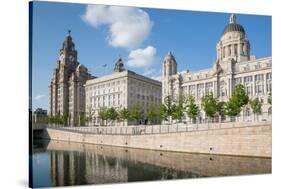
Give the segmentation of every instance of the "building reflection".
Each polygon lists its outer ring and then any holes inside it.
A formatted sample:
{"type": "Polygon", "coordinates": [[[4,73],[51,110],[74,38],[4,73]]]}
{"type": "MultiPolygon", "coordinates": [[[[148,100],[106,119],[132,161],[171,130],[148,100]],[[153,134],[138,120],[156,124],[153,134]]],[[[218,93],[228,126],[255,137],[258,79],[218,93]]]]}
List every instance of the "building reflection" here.
{"type": "Polygon", "coordinates": [[[112,183],[134,181],[159,180],[173,179],[178,178],[188,178],[199,177],[199,175],[190,172],[174,170],[175,169],[161,167],[135,161],[131,161],[102,155],[92,152],[63,151],[49,150],[50,174],[51,181],[53,186],[65,186],[85,184],[93,184],[112,183]]]}

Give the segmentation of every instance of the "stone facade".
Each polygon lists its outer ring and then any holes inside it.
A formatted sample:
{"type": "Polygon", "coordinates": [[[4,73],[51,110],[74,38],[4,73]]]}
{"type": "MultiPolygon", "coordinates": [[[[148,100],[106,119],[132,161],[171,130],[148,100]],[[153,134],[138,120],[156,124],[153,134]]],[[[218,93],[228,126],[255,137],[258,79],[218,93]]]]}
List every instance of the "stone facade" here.
{"type": "MultiPolygon", "coordinates": [[[[272,69],[271,71],[272,61],[271,57],[256,58],[256,57],[250,54],[250,43],[247,38],[245,30],[241,25],[237,23],[235,15],[230,15],[229,24],[226,26],[220,39],[216,46],[217,54],[217,59],[212,68],[193,72],[186,71],[181,73],[177,72],[177,63],[175,58],[170,51],[166,57],[165,57],[162,70],[162,103],[167,95],[175,99],[180,95],[193,95],[200,108],[201,98],[206,94],[211,93],[221,101],[227,101],[236,85],[241,83],[245,86],[245,90],[251,99],[258,97],[262,103],[262,109],[263,115],[267,115],[263,119],[268,118],[271,113],[271,105],[267,103],[267,99],[270,93],[271,95],[272,69]]],[[[244,108],[242,113],[244,122],[253,119],[250,106],[248,106],[244,108]]],[[[204,119],[204,113],[202,110],[200,113],[199,120],[204,119]]]]}
{"type": "Polygon", "coordinates": [[[64,116],[68,116],[70,125],[77,125],[79,121],[79,116],[84,115],[85,113],[85,89],[84,85],[87,79],[95,78],[89,73],[87,68],[78,62],[78,54],[69,31],[69,32],[64,41],[62,47],[59,52],[59,60],[57,61],[57,65],[53,72],[53,76],[50,83],[49,88],[49,109],[48,114],[51,116],[58,116],[56,115],[64,116]]]}
{"type": "Polygon", "coordinates": [[[128,70],[125,70],[123,62],[120,57],[115,64],[114,71],[111,75],[109,75],[87,81],[85,85],[86,91],[86,111],[88,115],[93,114],[92,125],[100,125],[100,119],[98,118],[98,114],[99,110],[103,107],[110,108],[110,107],[121,108],[129,108],[138,103],[141,106],[144,113],[149,109],[152,104],[161,104],[161,82],[140,75],[128,70]]]}

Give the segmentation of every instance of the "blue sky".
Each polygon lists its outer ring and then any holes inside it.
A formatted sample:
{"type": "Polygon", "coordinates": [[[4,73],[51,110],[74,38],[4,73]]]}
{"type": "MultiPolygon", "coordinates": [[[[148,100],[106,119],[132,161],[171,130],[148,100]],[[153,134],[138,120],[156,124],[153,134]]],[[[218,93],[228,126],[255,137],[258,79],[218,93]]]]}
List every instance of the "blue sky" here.
{"type": "MultiPolygon", "coordinates": [[[[35,2],[33,8],[33,34],[32,39],[33,43],[32,56],[32,88],[33,108],[41,107],[47,110],[48,106],[48,85],[51,79],[54,67],[55,68],[59,50],[66,35],[68,29],[72,30],[71,34],[78,52],[78,61],[83,64],[90,70],[93,75],[98,76],[106,75],[111,73],[113,69],[114,63],[119,56],[123,58],[126,68],[153,78],[158,78],[161,74],[162,61],[169,50],[172,51],[178,63],[178,71],[180,71],[188,69],[192,71],[211,67],[215,61],[216,55],[216,43],[218,42],[224,28],[228,23],[229,14],[219,13],[200,12],[142,8],[141,10],[136,8],[127,8],[125,11],[108,7],[98,7],[94,5],[87,8],[87,5],[81,4],[53,3],[49,2],[35,2]],[[101,66],[105,64],[109,65],[106,68],[101,66]]],[[[251,44],[251,53],[258,57],[271,56],[271,17],[267,16],[245,15],[237,14],[237,20],[245,29],[251,44]]]]}

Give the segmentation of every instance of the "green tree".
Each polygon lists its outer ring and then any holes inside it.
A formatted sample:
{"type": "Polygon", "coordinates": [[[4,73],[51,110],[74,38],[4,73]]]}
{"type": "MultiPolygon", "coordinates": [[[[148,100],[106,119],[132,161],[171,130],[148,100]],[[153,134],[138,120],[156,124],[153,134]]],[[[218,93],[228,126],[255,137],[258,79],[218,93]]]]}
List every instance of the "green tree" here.
{"type": "Polygon", "coordinates": [[[220,116],[220,120],[223,120],[221,119],[225,117],[225,102],[221,101],[222,102],[218,102],[218,115],[220,116]]]}
{"type": "Polygon", "coordinates": [[[239,114],[244,106],[249,103],[249,98],[247,94],[243,85],[241,84],[240,84],[236,86],[228,102],[226,102],[225,107],[225,114],[229,116],[235,116],[239,115],[239,114]]]}
{"type": "Polygon", "coordinates": [[[192,122],[195,122],[196,120],[196,118],[199,114],[199,107],[196,105],[194,96],[190,96],[192,95],[188,96],[187,101],[187,107],[188,107],[186,111],[186,112],[188,116],[188,117],[192,119],[192,122]]]}
{"type": "Polygon", "coordinates": [[[173,108],[172,105],[173,107],[172,97],[170,96],[166,96],[164,99],[163,109],[164,111],[163,117],[167,122],[168,120],[170,124],[171,122],[171,117],[173,112],[173,108]]]}
{"type": "Polygon", "coordinates": [[[86,116],[82,114],[82,115],[79,116],[80,121],[78,122],[80,122],[80,126],[85,126],[86,124],[87,121],[88,123],[88,117],[86,117],[86,116]]]}
{"type": "Polygon", "coordinates": [[[202,102],[202,106],[205,113],[208,118],[214,118],[217,113],[218,113],[219,107],[219,103],[218,99],[213,97],[213,94],[209,94],[204,96],[203,96],[201,100],[202,102]]]}
{"type": "Polygon", "coordinates": [[[101,125],[104,125],[104,121],[106,121],[108,119],[107,114],[107,108],[105,107],[101,107],[98,112],[98,116],[102,121],[101,125]]]}
{"type": "Polygon", "coordinates": [[[62,116],[60,117],[62,118],[60,118],[63,125],[68,125],[68,115],[66,114],[62,116]]]}
{"type": "Polygon", "coordinates": [[[250,100],[250,105],[254,114],[255,118],[253,119],[256,119],[256,115],[257,115],[261,114],[262,110],[262,108],[261,110],[262,105],[258,98],[253,99],[255,100],[250,100]]]}
{"type": "Polygon", "coordinates": [[[130,120],[135,121],[138,125],[139,121],[140,120],[143,118],[143,113],[142,108],[138,105],[140,104],[136,104],[134,105],[129,109],[130,115],[130,120]]]}
{"type": "Polygon", "coordinates": [[[146,114],[147,119],[151,122],[150,123],[154,122],[158,123],[156,122],[161,122],[163,118],[163,108],[162,104],[154,104],[152,105],[151,105],[146,114]]]}
{"type": "Polygon", "coordinates": [[[117,121],[118,115],[118,113],[114,107],[110,107],[112,108],[107,109],[106,114],[107,119],[108,119],[113,123],[116,119],[117,121]]]}
{"type": "Polygon", "coordinates": [[[86,122],[87,122],[89,126],[92,121],[94,113],[92,106],[91,104],[89,107],[88,105],[88,110],[86,118],[86,122]]]}
{"type": "Polygon", "coordinates": [[[130,116],[130,113],[128,109],[127,108],[123,108],[119,110],[118,113],[118,117],[122,122],[123,120],[123,126],[126,120],[129,120],[130,116]]]}

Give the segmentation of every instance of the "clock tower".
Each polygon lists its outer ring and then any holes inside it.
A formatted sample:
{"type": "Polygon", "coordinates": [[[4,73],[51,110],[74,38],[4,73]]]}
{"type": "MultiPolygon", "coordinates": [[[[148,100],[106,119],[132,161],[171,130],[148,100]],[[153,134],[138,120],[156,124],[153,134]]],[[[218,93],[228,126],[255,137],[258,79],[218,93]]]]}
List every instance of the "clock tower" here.
{"type": "Polygon", "coordinates": [[[64,42],[63,43],[61,50],[60,48],[59,57],[59,61],[63,64],[69,66],[74,66],[78,63],[77,60],[77,52],[75,48],[75,44],[73,43],[71,35],[71,31],[69,30],[68,29],[68,33],[66,37],[64,42]]]}
{"type": "Polygon", "coordinates": [[[84,85],[87,80],[93,78],[89,72],[87,68],[78,62],[78,54],[71,36],[71,32],[69,29],[66,37],[59,52],[59,55],[56,68],[54,70],[52,79],[49,86],[49,116],[63,116],[68,118],[68,125],[79,125],[79,117],[83,116],[85,112],[85,90],[84,85]]]}

